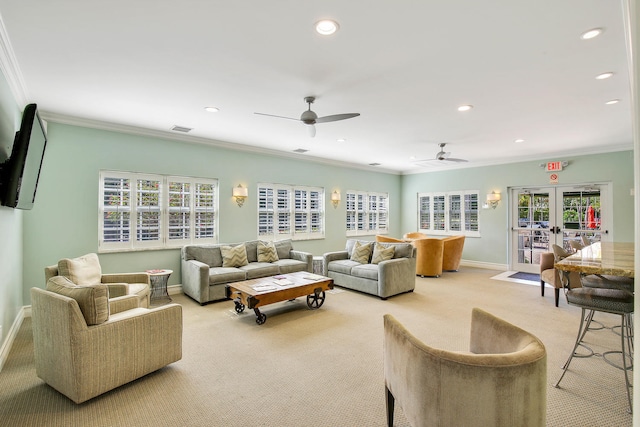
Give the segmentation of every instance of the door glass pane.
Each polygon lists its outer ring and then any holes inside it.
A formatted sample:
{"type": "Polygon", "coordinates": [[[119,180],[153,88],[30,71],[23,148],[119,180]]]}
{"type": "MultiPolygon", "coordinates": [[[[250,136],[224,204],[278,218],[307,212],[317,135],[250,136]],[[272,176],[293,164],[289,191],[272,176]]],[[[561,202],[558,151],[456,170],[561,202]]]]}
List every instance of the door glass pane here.
{"type": "Polygon", "coordinates": [[[517,262],[524,264],[539,264],[540,253],[550,251],[549,242],[549,194],[545,192],[522,192],[518,194],[518,204],[517,208],[518,218],[518,241],[517,245],[518,251],[517,262]]]}
{"type": "Polygon", "coordinates": [[[582,236],[586,236],[590,243],[600,241],[601,237],[601,198],[599,189],[578,189],[580,190],[568,191],[563,192],[562,200],[563,244],[566,250],[572,251],[571,241],[576,241],[582,244],[582,236]]]}

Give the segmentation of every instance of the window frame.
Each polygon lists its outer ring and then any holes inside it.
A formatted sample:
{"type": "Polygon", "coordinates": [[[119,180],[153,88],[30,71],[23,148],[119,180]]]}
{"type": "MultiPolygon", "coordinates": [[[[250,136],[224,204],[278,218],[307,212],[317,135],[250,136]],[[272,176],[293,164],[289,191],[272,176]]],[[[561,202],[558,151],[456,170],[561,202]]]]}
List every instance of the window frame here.
{"type": "Polygon", "coordinates": [[[298,240],[311,240],[324,239],[326,235],[325,221],[326,217],[325,191],[323,187],[267,183],[257,183],[257,238],[266,241],[272,241],[284,239],[298,240]]]}
{"type": "MultiPolygon", "coordinates": [[[[179,248],[187,244],[218,243],[219,201],[218,180],[216,179],[105,170],[100,170],[99,175],[98,208],[98,249],[99,253],[112,252],[137,251],[179,248]],[[179,210],[170,207],[172,191],[171,183],[179,183],[188,185],[188,206],[184,205],[180,209],[189,221],[181,226],[184,238],[171,238],[176,233],[172,231],[171,213],[179,210]],[[120,240],[108,241],[105,236],[109,229],[105,222],[107,212],[121,212],[128,215],[128,223],[119,228],[121,236],[120,240]],[[128,182],[128,187],[120,186],[120,192],[128,197],[128,204],[110,205],[104,203],[108,190],[107,179],[119,180],[123,183],[128,182]],[[149,212],[157,212],[157,226],[150,228],[150,235],[157,232],[157,237],[143,240],[138,237],[141,229],[139,220],[144,211],[143,206],[150,206],[149,212]],[[157,190],[148,190],[146,201],[151,201],[152,205],[136,203],[143,194],[138,187],[138,182],[142,180],[157,182],[157,190]],[[211,220],[205,223],[205,227],[210,230],[206,232],[204,237],[197,237],[199,225],[197,219],[204,211],[205,217],[210,216],[211,220]],[[210,199],[209,206],[199,208],[196,204],[199,197],[210,199]],[[210,186],[210,193],[205,192],[198,195],[194,193],[198,186],[210,186]],[[153,193],[158,193],[154,201],[153,193]]],[[[114,189],[112,197],[119,197],[118,189],[114,189]]],[[[154,220],[152,215],[148,220],[154,220]]]]}
{"type": "Polygon", "coordinates": [[[460,191],[436,192],[423,192],[417,193],[417,227],[419,232],[434,235],[464,235],[470,237],[480,237],[480,194],[478,190],[464,190],[460,191]]]}
{"type": "Polygon", "coordinates": [[[384,192],[346,190],[346,228],[345,232],[347,237],[366,236],[381,234],[388,234],[389,230],[389,194],[384,192]]]}

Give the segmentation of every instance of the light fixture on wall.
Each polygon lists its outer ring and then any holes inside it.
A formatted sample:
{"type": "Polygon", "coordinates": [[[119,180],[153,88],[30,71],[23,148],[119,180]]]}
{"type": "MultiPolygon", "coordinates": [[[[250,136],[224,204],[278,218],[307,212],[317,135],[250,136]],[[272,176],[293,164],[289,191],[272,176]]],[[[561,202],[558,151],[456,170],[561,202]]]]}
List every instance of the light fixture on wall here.
{"type": "Polygon", "coordinates": [[[248,187],[243,187],[240,183],[238,186],[233,188],[233,196],[236,202],[239,207],[242,207],[245,201],[245,200],[248,196],[248,187]]]}
{"type": "Polygon", "coordinates": [[[500,193],[495,193],[497,192],[493,191],[492,192],[486,195],[486,202],[483,207],[485,209],[491,208],[494,209],[497,207],[501,199],[501,197],[500,193]]]}
{"type": "Polygon", "coordinates": [[[331,201],[333,205],[334,209],[337,208],[338,205],[341,200],[341,194],[336,189],[331,195],[331,201]]]}

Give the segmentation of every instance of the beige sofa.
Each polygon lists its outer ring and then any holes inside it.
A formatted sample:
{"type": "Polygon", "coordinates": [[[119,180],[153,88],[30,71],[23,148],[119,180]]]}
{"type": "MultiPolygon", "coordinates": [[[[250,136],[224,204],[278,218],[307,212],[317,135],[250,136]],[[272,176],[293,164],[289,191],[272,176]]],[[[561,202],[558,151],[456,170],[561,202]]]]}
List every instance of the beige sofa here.
{"type": "Polygon", "coordinates": [[[251,279],[301,271],[313,272],[312,266],[313,254],[295,250],[292,245],[292,241],[287,239],[273,242],[275,257],[272,249],[266,249],[270,244],[256,240],[232,244],[194,245],[184,246],[181,251],[182,283],[183,292],[201,304],[213,301],[226,299],[225,285],[229,283],[251,279]],[[243,245],[245,255],[224,257],[223,248],[236,248],[243,245]]]}
{"type": "Polygon", "coordinates": [[[348,239],[344,251],[329,252],[323,255],[324,270],[327,276],[333,279],[336,285],[377,296],[384,300],[389,297],[414,290],[415,286],[416,263],[415,248],[409,243],[373,242],[352,239],[348,239]],[[379,261],[375,260],[375,252],[376,244],[383,248],[393,248],[391,258],[379,261]],[[356,260],[353,255],[356,250],[356,245],[367,246],[371,249],[364,259],[356,260]]]}
{"type": "Polygon", "coordinates": [[[101,284],[90,286],[77,286],[63,276],[55,276],[47,281],[47,290],[31,288],[33,341],[36,373],[38,377],[76,403],[81,403],[152,372],[182,358],[182,307],[176,303],[152,309],[138,307],[138,299],[133,296],[123,297],[127,305],[109,305],[107,285],[101,284]]]}

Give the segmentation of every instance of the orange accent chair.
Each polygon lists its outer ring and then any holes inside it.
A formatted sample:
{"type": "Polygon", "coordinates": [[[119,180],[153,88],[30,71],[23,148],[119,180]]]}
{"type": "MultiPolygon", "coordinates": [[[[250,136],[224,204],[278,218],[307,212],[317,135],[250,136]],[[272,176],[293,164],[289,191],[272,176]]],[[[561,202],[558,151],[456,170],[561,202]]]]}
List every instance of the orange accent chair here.
{"type": "Polygon", "coordinates": [[[403,240],[394,238],[393,237],[389,237],[382,235],[376,235],[376,242],[381,242],[400,243],[408,243],[403,240]]]}
{"type": "Polygon", "coordinates": [[[434,277],[438,277],[442,274],[443,268],[444,243],[442,239],[436,238],[422,238],[411,241],[416,250],[416,274],[422,277],[429,276],[434,277]]]}
{"type": "Polygon", "coordinates": [[[403,239],[406,241],[412,241],[418,239],[423,239],[428,237],[426,234],[418,232],[412,232],[404,234],[403,239]]]}
{"type": "Polygon", "coordinates": [[[442,269],[444,271],[458,271],[462,255],[464,245],[465,237],[464,235],[460,235],[456,236],[453,236],[442,239],[444,244],[443,262],[442,269]]]}

